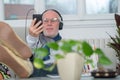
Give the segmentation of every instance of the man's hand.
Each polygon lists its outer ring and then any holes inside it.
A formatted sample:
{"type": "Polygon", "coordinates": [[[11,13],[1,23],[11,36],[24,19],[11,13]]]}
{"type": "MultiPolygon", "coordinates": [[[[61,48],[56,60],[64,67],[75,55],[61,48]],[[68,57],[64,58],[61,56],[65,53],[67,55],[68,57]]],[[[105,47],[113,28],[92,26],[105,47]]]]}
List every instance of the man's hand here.
{"type": "Polygon", "coordinates": [[[43,31],[43,25],[40,25],[42,22],[40,20],[39,22],[35,24],[36,21],[36,18],[32,22],[29,29],[29,34],[34,37],[38,37],[40,33],[43,31]],[[39,25],[40,25],[40,26],[39,25]]]}

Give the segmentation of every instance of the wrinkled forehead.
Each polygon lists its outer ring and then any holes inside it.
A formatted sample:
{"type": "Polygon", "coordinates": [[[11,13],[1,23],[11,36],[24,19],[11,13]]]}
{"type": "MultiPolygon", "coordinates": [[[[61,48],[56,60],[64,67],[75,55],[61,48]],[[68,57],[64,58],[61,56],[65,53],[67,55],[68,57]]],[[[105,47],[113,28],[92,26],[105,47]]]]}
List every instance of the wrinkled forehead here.
{"type": "Polygon", "coordinates": [[[56,12],[52,10],[49,10],[44,13],[43,14],[42,18],[59,18],[61,17],[57,14],[59,13],[56,13],[56,12]]]}

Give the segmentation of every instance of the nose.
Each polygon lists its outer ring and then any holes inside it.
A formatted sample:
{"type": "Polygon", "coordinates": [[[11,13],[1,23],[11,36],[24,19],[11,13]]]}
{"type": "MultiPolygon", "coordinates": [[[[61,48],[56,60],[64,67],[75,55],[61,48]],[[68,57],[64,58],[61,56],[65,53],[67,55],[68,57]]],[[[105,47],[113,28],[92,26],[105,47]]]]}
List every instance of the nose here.
{"type": "Polygon", "coordinates": [[[50,24],[51,26],[52,22],[51,20],[50,20],[48,20],[48,24],[50,24]]]}

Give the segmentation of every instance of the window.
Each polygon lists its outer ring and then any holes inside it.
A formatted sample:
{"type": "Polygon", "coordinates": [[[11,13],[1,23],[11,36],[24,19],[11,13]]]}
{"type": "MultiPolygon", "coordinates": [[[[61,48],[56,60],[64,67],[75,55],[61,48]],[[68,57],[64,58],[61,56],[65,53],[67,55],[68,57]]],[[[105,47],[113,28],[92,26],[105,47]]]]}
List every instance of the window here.
{"type": "Polygon", "coordinates": [[[77,19],[78,21],[79,17],[78,16],[82,13],[79,13],[81,9],[80,10],[78,6],[80,5],[81,1],[82,0],[35,0],[35,2],[36,6],[35,4],[36,13],[41,13],[46,9],[52,9],[50,8],[55,9],[56,9],[61,13],[65,20],[76,20],[77,19]]]}
{"type": "MultiPolygon", "coordinates": [[[[5,19],[8,20],[13,20],[16,19],[14,20],[25,19],[26,18],[28,10],[30,10],[34,9],[34,0],[4,0],[4,11],[5,19]]],[[[29,13],[29,18],[31,18],[31,16],[29,13]]]]}
{"type": "MultiPolygon", "coordinates": [[[[118,4],[119,6],[120,1],[118,0],[3,0],[4,4],[4,9],[5,19],[9,20],[13,19],[17,20],[16,19],[20,20],[18,19],[25,19],[26,15],[28,11],[29,10],[35,8],[35,9],[37,13],[41,13],[46,9],[47,9],[51,8],[56,9],[64,16],[66,20],[77,20],[86,19],[84,20],[91,19],[103,19],[108,18],[106,19],[110,19],[112,18],[108,15],[119,12],[119,9],[120,11],[118,4]],[[107,15],[106,17],[102,17],[106,15],[107,15]]],[[[31,10],[31,15],[29,12],[29,19],[30,19],[32,14],[34,13],[31,10]]]]}
{"type": "MultiPolygon", "coordinates": [[[[65,22],[65,25],[71,25],[69,26],[78,25],[87,25],[86,22],[90,24],[109,24],[109,25],[113,24],[113,21],[109,21],[114,19],[113,14],[115,13],[119,13],[120,11],[120,0],[0,0],[0,6],[5,6],[3,11],[1,7],[0,8],[1,11],[0,18],[1,19],[9,21],[14,20],[17,22],[22,21],[24,22],[26,15],[29,10],[34,8],[35,10],[35,13],[42,13],[45,9],[54,8],[52,9],[57,9],[62,15],[65,22]],[[3,3],[4,1],[4,5],[2,5],[3,3]],[[2,17],[5,16],[4,18],[2,17]]],[[[28,17],[30,21],[32,17],[32,13],[33,15],[34,11],[31,11],[28,17]]]]}
{"type": "Polygon", "coordinates": [[[62,13],[62,14],[67,15],[76,15],[77,13],[77,0],[45,0],[45,8],[47,9],[51,8],[56,9],[62,13]]]}
{"type": "Polygon", "coordinates": [[[116,13],[118,12],[118,0],[86,0],[85,5],[86,3],[86,14],[103,14],[116,13]]]}
{"type": "Polygon", "coordinates": [[[120,5],[119,7],[120,0],[84,0],[84,9],[83,13],[84,11],[83,15],[83,19],[88,20],[94,20],[94,19],[98,20],[102,19],[103,20],[109,20],[114,19],[113,15],[114,13],[118,13],[119,11],[119,9],[120,5]]]}
{"type": "MultiPolygon", "coordinates": [[[[51,8],[56,9],[63,15],[68,15],[73,16],[74,14],[74,16],[78,15],[78,10],[77,6],[78,0],[23,0],[25,1],[21,0],[3,0],[4,2],[4,6],[5,20],[16,20],[25,19],[25,17],[27,13],[28,10],[35,8],[36,11],[36,12],[41,13],[42,13],[44,9],[48,9],[51,8]],[[33,2],[35,1],[36,3],[33,2]],[[34,6],[35,3],[35,7],[34,6]]],[[[31,18],[31,14],[33,14],[33,11],[30,15],[29,13],[29,18],[31,18]]]]}

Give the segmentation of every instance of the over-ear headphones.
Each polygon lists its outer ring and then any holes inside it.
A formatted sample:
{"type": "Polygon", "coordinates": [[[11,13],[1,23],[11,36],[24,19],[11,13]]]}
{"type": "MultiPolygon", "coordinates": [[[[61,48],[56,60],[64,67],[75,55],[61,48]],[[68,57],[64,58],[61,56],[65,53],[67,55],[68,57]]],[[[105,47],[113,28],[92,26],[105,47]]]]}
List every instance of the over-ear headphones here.
{"type": "Polygon", "coordinates": [[[57,10],[53,9],[48,9],[44,11],[41,15],[43,16],[44,13],[51,10],[57,13],[61,19],[61,20],[59,24],[59,30],[62,30],[63,28],[63,19],[61,15],[57,10]]]}

